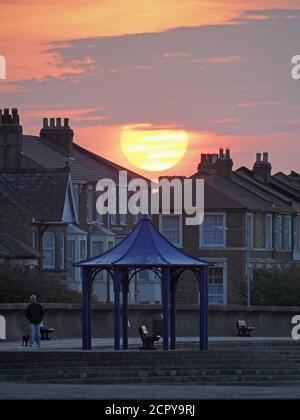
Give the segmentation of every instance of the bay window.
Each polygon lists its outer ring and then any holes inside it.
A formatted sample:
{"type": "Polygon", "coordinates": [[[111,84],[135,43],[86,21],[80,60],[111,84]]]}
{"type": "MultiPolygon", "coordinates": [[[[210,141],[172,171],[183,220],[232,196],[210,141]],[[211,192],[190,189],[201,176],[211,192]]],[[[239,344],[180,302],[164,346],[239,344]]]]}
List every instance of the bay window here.
{"type": "Polygon", "coordinates": [[[270,249],[271,249],[273,245],[272,242],[272,216],[271,214],[267,214],[265,217],[265,248],[270,249]]]}
{"type": "Polygon", "coordinates": [[[43,236],[43,254],[44,258],[43,259],[43,268],[48,269],[54,269],[55,267],[55,236],[53,232],[45,232],[43,236]]]}
{"type": "Polygon", "coordinates": [[[292,221],[291,216],[286,215],[285,217],[284,215],[284,249],[286,250],[290,250],[292,247],[292,236],[291,238],[292,230],[292,221]]]}
{"type": "Polygon", "coordinates": [[[275,246],[276,250],[280,250],[282,247],[282,217],[280,216],[276,216],[275,221],[275,246]]]}

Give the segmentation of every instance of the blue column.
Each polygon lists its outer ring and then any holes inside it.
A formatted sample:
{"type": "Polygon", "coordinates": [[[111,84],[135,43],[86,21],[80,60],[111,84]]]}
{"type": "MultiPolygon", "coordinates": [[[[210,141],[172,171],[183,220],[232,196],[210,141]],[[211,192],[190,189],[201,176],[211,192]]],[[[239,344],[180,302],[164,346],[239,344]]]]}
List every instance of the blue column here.
{"type": "Polygon", "coordinates": [[[163,267],[162,270],[162,291],[163,313],[163,350],[167,351],[169,347],[169,290],[170,276],[170,272],[169,268],[163,267]]]}
{"type": "Polygon", "coordinates": [[[208,350],[208,286],[207,271],[207,267],[202,267],[200,273],[199,283],[200,297],[200,350],[208,350]]]}
{"type": "Polygon", "coordinates": [[[91,285],[92,281],[90,278],[90,269],[82,266],[82,325],[82,346],[83,350],[91,350],[91,285]]]}
{"type": "Polygon", "coordinates": [[[176,348],[176,296],[177,280],[178,279],[174,278],[171,283],[171,350],[175,350],[176,348]]]}
{"type": "Polygon", "coordinates": [[[125,270],[127,271],[123,273],[122,282],[122,292],[123,302],[122,311],[123,331],[123,348],[124,350],[128,349],[128,270],[125,270]]]}
{"type": "Polygon", "coordinates": [[[121,270],[116,268],[114,272],[113,278],[114,286],[114,346],[115,350],[120,350],[120,293],[121,275],[121,270]]]}

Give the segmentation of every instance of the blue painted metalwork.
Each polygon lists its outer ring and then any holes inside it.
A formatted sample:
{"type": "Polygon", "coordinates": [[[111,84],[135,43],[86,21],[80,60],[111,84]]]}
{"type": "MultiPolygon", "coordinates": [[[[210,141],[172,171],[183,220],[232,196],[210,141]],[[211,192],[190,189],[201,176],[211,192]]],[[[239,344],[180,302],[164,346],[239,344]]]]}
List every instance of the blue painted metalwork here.
{"type": "Polygon", "coordinates": [[[115,350],[120,350],[120,297],[121,275],[121,270],[117,268],[114,272],[114,278],[113,276],[114,286],[114,346],[115,350]]]}
{"type": "Polygon", "coordinates": [[[167,351],[169,347],[169,301],[170,279],[170,269],[167,267],[163,267],[162,270],[162,291],[163,313],[163,348],[166,352],[167,351]]]}
{"type": "Polygon", "coordinates": [[[75,264],[75,266],[80,267],[86,266],[93,267],[97,266],[118,267],[154,267],[170,266],[177,267],[198,267],[203,265],[212,264],[205,261],[188,255],[168,241],[154,226],[151,222],[149,216],[145,215],[138,224],[127,237],[113,248],[101,255],[91,259],[75,264]]]}
{"type": "Polygon", "coordinates": [[[91,301],[90,303],[91,295],[91,283],[89,269],[85,267],[82,271],[82,287],[83,285],[82,293],[83,297],[82,302],[82,346],[84,350],[91,350],[91,301]]]}
{"type": "Polygon", "coordinates": [[[171,342],[171,350],[175,350],[176,348],[176,296],[177,280],[176,278],[172,280],[171,281],[170,293],[171,301],[171,320],[170,324],[171,342]]]}
{"type": "Polygon", "coordinates": [[[200,270],[199,288],[200,292],[200,350],[208,350],[208,289],[207,268],[205,267],[200,270]]]}
{"type": "Polygon", "coordinates": [[[77,263],[75,267],[81,267],[83,272],[82,282],[83,300],[82,322],[83,326],[83,349],[87,350],[91,349],[91,301],[90,301],[92,282],[96,274],[100,271],[106,270],[113,277],[114,289],[114,328],[115,350],[120,350],[120,290],[122,282],[123,292],[122,306],[123,312],[122,323],[123,349],[128,349],[128,288],[131,278],[138,272],[144,269],[151,270],[160,275],[162,284],[163,320],[164,329],[163,334],[163,350],[169,350],[169,295],[171,291],[171,323],[170,327],[171,337],[171,349],[175,349],[176,345],[176,283],[181,274],[186,270],[192,271],[199,278],[200,298],[200,348],[205,351],[208,347],[208,300],[207,267],[214,265],[204,260],[188,255],[168,241],[152,224],[149,216],[145,215],[129,235],[112,249],[97,257],[77,263]]]}
{"type": "Polygon", "coordinates": [[[127,270],[123,272],[122,281],[122,294],[123,300],[122,311],[123,331],[123,348],[124,350],[128,349],[128,289],[129,283],[128,274],[128,270],[127,270]]]}

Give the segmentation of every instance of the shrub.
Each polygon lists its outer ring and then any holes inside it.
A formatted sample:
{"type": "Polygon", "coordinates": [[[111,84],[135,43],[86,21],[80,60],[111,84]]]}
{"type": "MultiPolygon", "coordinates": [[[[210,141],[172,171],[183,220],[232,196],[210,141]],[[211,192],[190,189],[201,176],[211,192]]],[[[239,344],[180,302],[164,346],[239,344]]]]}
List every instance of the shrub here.
{"type": "Polygon", "coordinates": [[[81,294],[75,291],[68,289],[67,286],[62,284],[57,280],[44,273],[39,273],[31,271],[24,271],[20,268],[6,264],[0,264],[0,303],[19,303],[28,302],[29,298],[32,294],[36,294],[39,300],[44,303],[77,303],[81,302],[81,294]]]}
{"type": "Polygon", "coordinates": [[[300,270],[299,266],[291,266],[290,268],[280,269],[258,269],[254,271],[252,294],[252,302],[254,305],[279,306],[300,306],[300,270]]]}

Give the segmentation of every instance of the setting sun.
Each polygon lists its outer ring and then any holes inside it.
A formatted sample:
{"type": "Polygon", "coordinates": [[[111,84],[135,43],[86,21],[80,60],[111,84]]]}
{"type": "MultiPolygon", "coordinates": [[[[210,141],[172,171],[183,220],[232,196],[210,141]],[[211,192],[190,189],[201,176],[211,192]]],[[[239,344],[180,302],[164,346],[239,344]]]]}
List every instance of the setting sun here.
{"type": "Polygon", "coordinates": [[[131,164],[140,169],[154,172],[159,171],[163,171],[176,166],[185,155],[188,143],[188,136],[186,132],[182,130],[158,129],[154,129],[151,125],[144,124],[140,125],[130,126],[125,126],[122,133],[121,142],[122,151],[131,164]]]}

